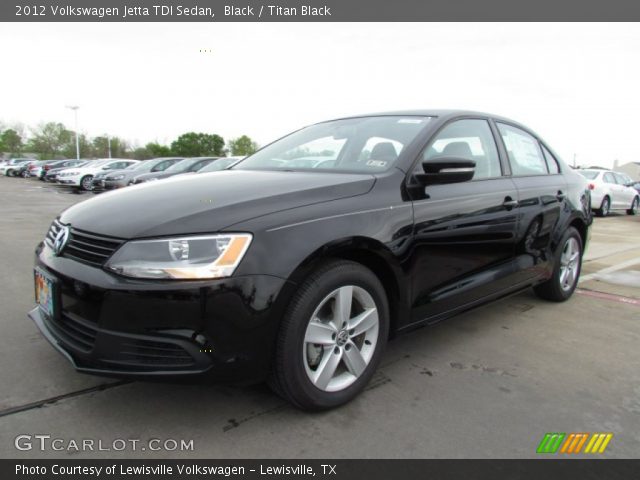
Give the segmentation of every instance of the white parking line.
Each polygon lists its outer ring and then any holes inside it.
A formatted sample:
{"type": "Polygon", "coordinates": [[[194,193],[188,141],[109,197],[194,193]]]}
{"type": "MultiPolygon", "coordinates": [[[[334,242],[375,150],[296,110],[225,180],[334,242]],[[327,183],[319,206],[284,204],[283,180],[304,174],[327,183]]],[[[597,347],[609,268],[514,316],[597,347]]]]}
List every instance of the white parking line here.
{"type": "Polygon", "coordinates": [[[591,280],[598,277],[599,275],[604,274],[615,272],[640,263],[640,258],[634,258],[605,268],[593,273],[585,275],[580,277],[579,282],[580,283],[591,280]]]}

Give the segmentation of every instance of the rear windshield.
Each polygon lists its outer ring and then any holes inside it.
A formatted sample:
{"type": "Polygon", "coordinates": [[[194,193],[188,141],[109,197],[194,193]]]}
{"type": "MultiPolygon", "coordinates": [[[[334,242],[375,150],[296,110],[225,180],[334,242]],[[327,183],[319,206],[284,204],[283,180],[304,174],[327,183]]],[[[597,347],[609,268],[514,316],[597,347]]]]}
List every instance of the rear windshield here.
{"type": "Polygon", "coordinates": [[[592,180],[596,178],[600,172],[592,171],[579,171],[580,174],[586,178],[592,180]]]}

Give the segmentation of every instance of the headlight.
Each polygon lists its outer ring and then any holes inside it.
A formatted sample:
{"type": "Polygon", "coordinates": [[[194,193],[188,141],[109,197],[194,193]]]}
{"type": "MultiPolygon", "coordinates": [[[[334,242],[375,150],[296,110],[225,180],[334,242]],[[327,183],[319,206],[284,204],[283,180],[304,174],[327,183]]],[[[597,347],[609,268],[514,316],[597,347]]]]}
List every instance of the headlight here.
{"type": "Polygon", "coordinates": [[[120,174],[120,175],[113,176],[111,177],[107,177],[107,180],[121,180],[125,178],[125,176],[124,174],[120,174]]]}
{"type": "Polygon", "coordinates": [[[228,277],[232,275],[246,252],[253,237],[249,234],[218,234],[220,235],[181,237],[163,239],[132,241],[124,244],[107,263],[106,268],[125,276],[141,278],[162,279],[210,279],[228,277]]]}

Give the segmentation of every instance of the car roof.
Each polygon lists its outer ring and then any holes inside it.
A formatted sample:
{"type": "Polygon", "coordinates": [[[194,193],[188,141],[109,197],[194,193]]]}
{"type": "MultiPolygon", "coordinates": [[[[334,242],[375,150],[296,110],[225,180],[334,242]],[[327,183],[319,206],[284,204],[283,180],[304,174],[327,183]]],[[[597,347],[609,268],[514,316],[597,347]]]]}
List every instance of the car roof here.
{"type": "Polygon", "coordinates": [[[398,110],[355,115],[341,117],[338,119],[355,118],[377,116],[427,116],[444,118],[464,116],[479,116],[492,118],[498,120],[502,120],[511,123],[520,124],[512,119],[489,113],[470,110],[454,109],[415,109],[413,110],[398,110]]]}

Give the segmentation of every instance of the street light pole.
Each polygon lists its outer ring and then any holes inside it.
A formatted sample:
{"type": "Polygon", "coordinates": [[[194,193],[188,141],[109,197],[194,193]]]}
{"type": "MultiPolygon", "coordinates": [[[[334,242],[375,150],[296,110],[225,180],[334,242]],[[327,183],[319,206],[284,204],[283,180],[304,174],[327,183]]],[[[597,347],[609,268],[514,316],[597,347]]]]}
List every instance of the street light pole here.
{"type": "Polygon", "coordinates": [[[108,158],[112,158],[111,147],[111,142],[110,135],[107,134],[108,150],[108,158]]]}
{"type": "Polygon", "coordinates": [[[79,106],[68,106],[66,107],[74,111],[75,121],[75,131],[76,151],[76,155],[78,162],[80,159],[79,139],[78,126],[78,112],[79,106]]]}

